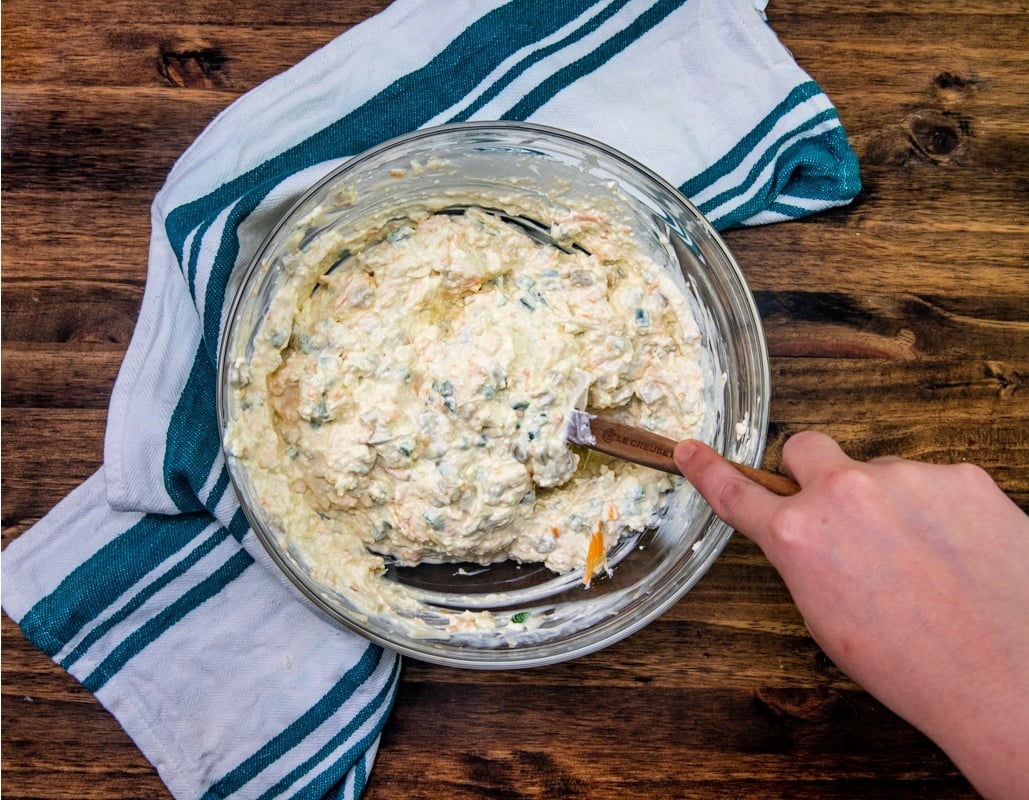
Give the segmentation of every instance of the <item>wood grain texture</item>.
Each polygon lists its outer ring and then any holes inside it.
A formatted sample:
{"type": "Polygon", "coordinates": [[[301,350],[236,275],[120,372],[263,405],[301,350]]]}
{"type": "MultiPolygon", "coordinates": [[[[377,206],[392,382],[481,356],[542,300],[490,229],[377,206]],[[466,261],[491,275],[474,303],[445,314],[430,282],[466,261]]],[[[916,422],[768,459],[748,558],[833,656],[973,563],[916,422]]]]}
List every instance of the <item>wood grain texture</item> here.
{"type": "MultiPolygon", "coordinates": [[[[864,190],[853,204],[803,221],[725,234],[758,299],[772,357],[772,422],[765,466],[777,470],[784,439],[805,427],[825,430],[857,458],[894,454],[940,462],[980,463],[1023,508],[1029,508],[1029,232],[1026,216],[1029,162],[1029,13],[1015,0],[948,2],[772,0],[769,21],[797,60],[832,97],[861,162],[864,190]]],[[[180,3],[11,0],[4,5],[2,188],[4,195],[2,301],[2,544],[24,532],[102,463],[107,404],[143,295],[152,198],[177,157],[227,104],[386,5],[386,0],[288,4],[278,0],[185,0],[180,3]]],[[[775,571],[753,545],[738,536],[689,596],[631,639],[570,664],[509,674],[456,671],[409,661],[365,797],[388,798],[866,798],[970,798],[976,795],[937,748],[851,683],[815,646],[775,571]]],[[[4,798],[169,798],[157,774],[98,701],[24,640],[10,619],[3,617],[2,762],[4,798]]]]}

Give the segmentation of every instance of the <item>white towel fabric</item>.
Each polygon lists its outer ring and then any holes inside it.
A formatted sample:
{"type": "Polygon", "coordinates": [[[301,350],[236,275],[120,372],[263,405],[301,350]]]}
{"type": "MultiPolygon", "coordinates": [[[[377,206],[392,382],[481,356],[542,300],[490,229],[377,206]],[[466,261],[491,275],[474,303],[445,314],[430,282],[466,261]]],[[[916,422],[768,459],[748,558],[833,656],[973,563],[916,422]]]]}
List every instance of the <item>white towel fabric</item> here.
{"type": "Polygon", "coordinates": [[[793,60],[767,25],[759,0],[401,0],[244,96],[217,117],[175,165],[153,205],[149,272],[139,321],[112,396],[102,469],[8,547],[3,556],[3,607],[35,645],[75,676],[116,716],[177,798],[357,798],[364,786],[398,683],[399,658],[330,623],[307,605],[274,571],[238,508],[221,455],[215,415],[215,360],[227,281],[232,270],[250,259],[272,222],[318,177],[369,146],[416,128],[463,119],[525,119],[578,132],[623,150],[680,187],[719,228],[789,219],[850,201],[859,189],[857,164],[830,100],[793,60]]]}

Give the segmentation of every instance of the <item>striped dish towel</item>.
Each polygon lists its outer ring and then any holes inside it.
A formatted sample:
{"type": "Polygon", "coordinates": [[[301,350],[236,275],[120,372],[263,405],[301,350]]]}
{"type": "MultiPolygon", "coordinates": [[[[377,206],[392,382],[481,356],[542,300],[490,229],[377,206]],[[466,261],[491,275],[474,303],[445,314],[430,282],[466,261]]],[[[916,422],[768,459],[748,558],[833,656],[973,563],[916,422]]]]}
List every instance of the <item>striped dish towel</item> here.
{"type": "Polygon", "coordinates": [[[756,0],[401,0],[246,95],[218,116],[177,162],[152,207],[153,230],[147,282],[140,317],[111,399],[103,467],[3,553],[3,607],[35,645],[82,682],[111,711],[149,759],[176,798],[347,798],[360,796],[396,692],[399,657],[327,622],[279,578],[246,523],[229,485],[214,414],[216,350],[230,272],[252,257],[266,231],[308,185],[353,154],[411,129],[466,119],[526,119],[578,132],[620,148],[682,188],[719,228],[795,218],[851,200],[859,188],[856,160],[829,99],[779,44],[756,0]]]}

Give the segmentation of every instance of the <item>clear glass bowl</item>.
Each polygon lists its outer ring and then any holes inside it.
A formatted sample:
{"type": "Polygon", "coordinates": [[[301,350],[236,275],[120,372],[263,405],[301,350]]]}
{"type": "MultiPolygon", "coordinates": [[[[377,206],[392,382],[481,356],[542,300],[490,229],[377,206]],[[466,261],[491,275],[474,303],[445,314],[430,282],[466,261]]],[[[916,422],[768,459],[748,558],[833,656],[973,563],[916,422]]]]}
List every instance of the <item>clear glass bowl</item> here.
{"type": "MultiPolygon", "coordinates": [[[[245,356],[283,273],[283,259],[334,225],[360,230],[381,213],[398,217],[420,207],[448,207],[451,198],[484,197],[493,208],[506,196],[521,224],[532,226],[530,209],[602,202],[631,225],[653,258],[674,274],[693,311],[717,379],[708,399],[713,409],[703,438],[729,458],[757,466],[761,462],[767,431],[770,380],[767,353],[759,316],[744,278],[721,238],[695,207],[673,187],[639,163],[602,144],[565,131],[522,123],[462,123],[418,131],[385,143],[349,161],[316,184],[273,229],[252,262],[235,276],[224,322],[219,362],[218,409],[222,432],[237,410],[229,376],[233,359],[245,356]],[[312,228],[311,211],[329,208],[312,228]]],[[[257,500],[245,466],[227,453],[229,472],[243,508],[258,538],[286,577],[331,618],[371,640],[418,659],[451,666],[490,669],[526,667],[556,663],[599,650],[634,633],[667,610],[694,586],[721,553],[732,532],[686,482],[673,492],[660,525],[638,536],[625,536],[608,556],[609,573],[583,587],[581,572],[558,576],[541,565],[504,562],[492,565],[427,564],[411,568],[390,568],[383,580],[400,582],[417,601],[428,632],[415,635],[387,615],[371,617],[344,594],[316,581],[285,546],[257,500]],[[444,621],[464,609],[492,611],[496,629],[458,634],[443,634],[444,621]]]]}

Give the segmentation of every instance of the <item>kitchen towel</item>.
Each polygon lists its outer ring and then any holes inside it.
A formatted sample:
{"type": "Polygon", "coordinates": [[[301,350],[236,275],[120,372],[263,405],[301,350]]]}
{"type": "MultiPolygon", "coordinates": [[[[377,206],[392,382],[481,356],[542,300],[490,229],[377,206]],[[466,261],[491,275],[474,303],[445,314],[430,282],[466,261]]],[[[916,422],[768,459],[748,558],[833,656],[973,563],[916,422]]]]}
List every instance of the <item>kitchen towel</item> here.
{"type": "Polygon", "coordinates": [[[777,40],[757,0],[401,0],[240,98],[216,118],[175,164],[152,206],[152,240],[141,314],[111,398],[103,467],[3,553],[3,607],[35,645],[82,682],[118,719],[177,798],[353,798],[363,790],[398,685],[399,657],[327,622],[276,575],[233,497],[220,447],[215,414],[216,353],[229,275],[251,257],[274,221],[316,179],[361,150],[413,129],[468,119],[527,120],[575,131],[623,150],[681,188],[719,228],[787,220],[848,202],[860,188],[856,160],[831,102],[777,40]]]}

